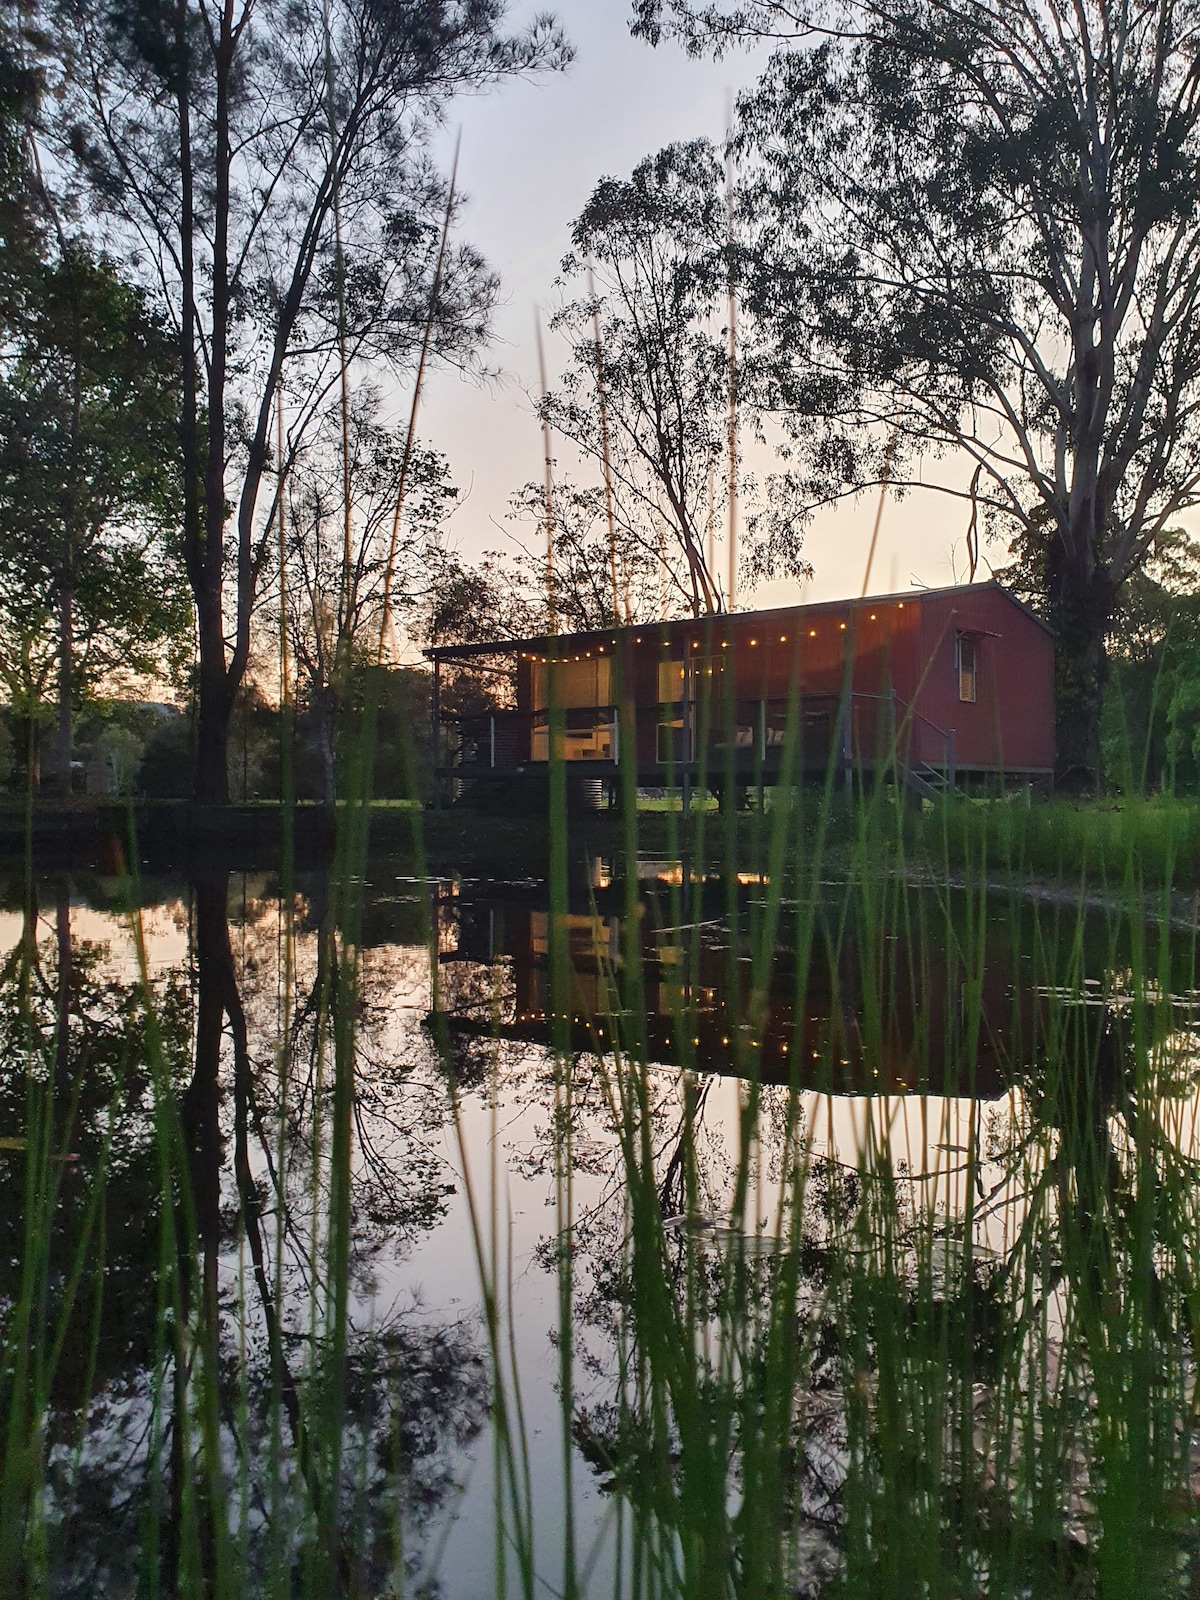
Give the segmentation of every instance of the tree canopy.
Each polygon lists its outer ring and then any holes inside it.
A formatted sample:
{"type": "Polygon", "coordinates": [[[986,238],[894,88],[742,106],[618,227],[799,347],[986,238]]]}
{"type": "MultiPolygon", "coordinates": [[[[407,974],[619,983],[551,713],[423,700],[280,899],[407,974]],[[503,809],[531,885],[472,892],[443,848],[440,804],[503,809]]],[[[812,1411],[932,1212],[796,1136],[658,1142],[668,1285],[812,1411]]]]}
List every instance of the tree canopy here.
{"type": "Polygon", "coordinates": [[[196,794],[207,801],[226,799],[228,718],[250,658],[259,582],[272,553],[272,493],[313,416],[369,362],[410,372],[423,345],[433,359],[467,360],[486,330],[496,280],[471,247],[441,245],[442,221],[451,202],[430,158],[430,138],[454,94],[564,63],[570,54],[553,22],[541,17],[524,30],[505,31],[502,5],[464,0],[417,0],[380,6],[376,0],[248,0],[228,5],[192,0],[46,0],[40,9],[55,28],[44,133],[98,235],[138,265],[144,286],[174,330],[179,350],[179,449],[183,554],[196,612],[200,659],[196,794]],[[279,406],[288,412],[282,461],[275,461],[279,406]]]}
{"type": "Polygon", "coordinates": [[[741,383],[729,340],[728,293],[740,269],[730,242],[721,163],[707,140],[673,145],[640,162],[628,179],[606,178],[599,183],[572,227],[573,251],[563,263],[563,285],[578,292],[557,313],[554,324],[572,343],[572,365],[545,405],[553,426],[576,445],[604,485],[606,519],[611,514],[615,586],[627,597],[645,592],[646,567],[660,570],[666,609],[698,615],[727,606],[729,582],[716,570],[727,565],[732,485],[741,495],[735,514],[736,567],[747,584],[775,576],[804,576],[809,569],[800,554],[804,514],[788,479],[773,480],[765,494],[756,478],[744,470],[743,436],[757,426],[750,385],[741,383]]]}
{"type": "Polygon", "coordinates": [[[1179,0],[1136,10],[1108,1],[1022,0],[998,10],[984,0],[898,0],[694,5],[688,0],[641,0],[634,29],[653,41],[673,34],[696,52],[769,37],[786,40],[738,108],[743,208],[756,228],[750,307],[763,343],[770,403],[800,438],[820,439],[833,492],[879,480],[889,451],[896,481],[915,480],[921,456],[964,452],[973,464],[972,488],[961,489],[1039,572],[1043,601],[1059,638],[1060,764],[1082,781],[1096,775],[1106,638],[1122,584],[1146,559],[1160,533],[1200,498],[1200,339],[1200,104],[1194,11],[1179,0]]]}

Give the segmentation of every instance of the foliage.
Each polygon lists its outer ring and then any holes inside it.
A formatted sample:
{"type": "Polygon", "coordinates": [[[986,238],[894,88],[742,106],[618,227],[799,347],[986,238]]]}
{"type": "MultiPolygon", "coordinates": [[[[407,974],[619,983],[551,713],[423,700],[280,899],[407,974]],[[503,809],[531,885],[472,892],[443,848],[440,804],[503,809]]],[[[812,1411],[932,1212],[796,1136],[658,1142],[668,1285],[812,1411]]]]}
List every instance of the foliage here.
{"type": "Polygon", "coordinates": [[[1127,796],[1161,788],[1176,793],[1194,793],[1200,783],[1200,580],[1195,543],[1178,532],[1162,538],[1154,556],[1125,586],[1110,643],[1112,674],[1106,691],[1103,745],[1107,778],[1127,796]]]}
{"type": "Polygon", "coordinates": [[[0,15],[0,329],[6,334],[20,320],[29,278],[37,270],[43,251],[24,134],[37,98],[38,79],[26,60],[16,17],[0,15]]]}
{"type": "Polygon", "coordinates": [[[64,741],[59,764],[70,761],[69,731],[74,705],[122,682],[177,670],[191,647],[189,620],[173,543],[178,505],[178,477],[174,462],[176,369],[167,333],[148,311],[143,296],[121,279],[110,262],[92,257],[80,243],[66,243],[58,259],[42,263],[27,281],[21,324],[0,359],[0,680],[15,711],[24,718],[47,719],[53,685],[64,741]]]}
{"type": "Polygon", "coordinates": [[[611,512],[610,609],[632,618],[632,605],[646,598],[648,573],[660,573],[670,611],[699,615],[729,603],[716,570],[716,538],[721,533],[728,558],[730,478],[737,473],[745,522],[737,561],[743,583],[810,572],[800,555],[803,514],[789,478],[773,478],[761,498],[757,481],[744,471],[740,430],[754,425],[749,385],[729,370],[728,329],[719,325],[735,264],[731,258],[719,162],[707,141],[673,145],[638,164],[628,180],[602,179],[572,227],[573,252],[563,263],[564,278],[579,288],[588,268],[594,272],[594,289],[560,307],[553,324],[572,343],[573,361],[560,391],[545,398],[545,412],[555,428],[572,441],[603,480],[606,524],[611,512]],[[731,391],[738,423],[730,425],[731,391]]]}
{"type": "Polygon", "coordinates": [[[452,96],[524,73],[563,65],[569,53],[551,20],[537,19],[524,31],[504,32],[502,6],[443,0],[385,6],[373,0],[257,0],[212,10],[200,0],[108,0],[99,10],[87,0],[43,0],[55,27],[55,91],[46,127],[62,171],[75,177],[102,233],[140,264],[147,289],[180,338],[179,455],[183,502],[183,553],[197,614],[199,653],[196,793],[211,801],[226,798],[228,730],[236,693],[250,662],[260,579],[272,547],[272,497],[312,418],[363,363],[409,370],[429,328],[431,358],[466,361],[484,334],[496,284],[475,251],[461,245],[442,254],[438,241],[450,197],[430,167],[429,141],[452,96]],[[272,461],[280,407],[288,412],[282,461],[272,461]],[[226,627],[227,589],[234,614],[226,627]]]}
{"type": "Polygon", "coordinates": [[[287,643],[295,666],[294,694],[309,737],[322,755],[320,795],[329,803],[335,796],[336,747],[354,676],[395,654],[398,626],[430,597],[431,573],[437,572],[440,529],[457,498],[444,456],[379,423],[379,398],[364,387],[358,390],[343,419],[339,407],[327,414],[295,464],[289,480],[285,511],[287,643]]]}
{"type": "Polygon", "coordinates": [[[1040,551],[1046,611],[1060,639],[1060,766],[1078,782],[1096,778],[1105,639],[1122,586],[1200,492],[1200,439],[1195,422],[1200,356],[1192,333],[1200,303],[1195,257],[1200,245],[1200,113],[1186,4],[1134,12],[1111,1],[1024,0],[999,12],[983,2],[862,5],[776,0],[731,5],[649,0],[636,8],[638,30],[651,39],[678,32],[693,49],[719,49],[739,38],[790,38],[740,105],[739,140],[748,164],[741,202],[755,229],[749,303],[764,342],[769,396],[822,476],[833,466],[831,493],[885,477],[900,485],[924,479],[913,465],[928,454],[966,457],[975,474],[969,488],[951,488],[999,532],[1040,551]]]}

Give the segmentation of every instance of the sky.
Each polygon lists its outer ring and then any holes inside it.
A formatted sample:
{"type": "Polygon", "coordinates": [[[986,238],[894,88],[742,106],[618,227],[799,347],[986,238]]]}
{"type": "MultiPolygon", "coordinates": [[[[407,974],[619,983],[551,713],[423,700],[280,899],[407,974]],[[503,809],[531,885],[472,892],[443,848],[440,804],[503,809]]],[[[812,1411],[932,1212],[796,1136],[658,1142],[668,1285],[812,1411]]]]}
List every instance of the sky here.
{"type": "MultiPolygon", "coordinates": [[[[554,281],[569,244],[570,225],[601,176],[626,176],[641,158],[676,140],[706,135],[719,142],[725,131],[728,97],[753,80],[766,57],[765,50],[719,62],[689,60],[676,45],[653,49],[628,35],[629,0],[561,0],[552,7],[578,53],[568,73],[522,82],[456,104],[443,142],[446,161],[461,129],[459,182],[466,199],[459,228],[500,274],[502,287],[487,364],[502,375],[486,385],[443,371],[427,379],[419,425],[421,436],[447,454],[462,501],[450,524],[449,539],[468,558],[487,550],[515,549],[519,529],[505,518],[510,494],[543,475],[542,437],[530,397],[537,390],[536,315],[539,306],[545,318],[556,302],[554,281]]],[[[933,492],[918,492],[884,504],[869,590],[876,593],[950,582],[964,573],[966,512],[960,503],[933,492]]],[[[874,494],[813,521],[804,548],[815,574],[808,584],[774,583],[737,598],[738,609],[860,594],[879,497],[874,494]]],[[[547,335],[546,354],[549,383],[566,365],[566,347],[547,335]]],[[[535,9],[515,0],[510,17],[520,19],[535,9]]]]}

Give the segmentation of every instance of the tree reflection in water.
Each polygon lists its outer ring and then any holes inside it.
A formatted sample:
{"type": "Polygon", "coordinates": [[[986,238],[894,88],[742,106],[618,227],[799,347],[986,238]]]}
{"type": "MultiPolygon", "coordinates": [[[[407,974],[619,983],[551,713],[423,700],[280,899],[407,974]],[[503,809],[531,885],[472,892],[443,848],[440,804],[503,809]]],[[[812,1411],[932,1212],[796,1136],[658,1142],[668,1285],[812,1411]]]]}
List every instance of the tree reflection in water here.
{"type": "MultiPolygon", "coordinates": [[[[575,1106],[592,1104],[602,1080],[616,1117],[599,1204],[580,1212],[570,1235],[575,1349],[591,1382],[575,1401],[573,1439],[605,1490],[631,1517],[631,1551],[649,1570],[665,1562],[680,1593],[885,1595],[1193,1594],[1200,1579],[1194,1511],[1195,996],[1123,973],[1111,958],[1085,979],[1075,929],[1025,991],[975,972],[976,991],[994,1002],[965,1027],[960,1015],[927,1058],[942,1084],[978,1084],[988,1063],[1003,1063],[1010,1092],[984,1100],[843,1099],[807,1087],[828,1074],[829,1045],[852,1038],[858,1085],[873,1086],[872,1043],[863,998],[843,988],[834,1027],[817,1026],[827,983],[774,1013],[775,1055],[790,1042],[802,1063],[790,1086],[744,1083],[721,1101],[712,1078],[579,1050],[570,1057],[575,1106]],[[825,1074],[808,1066],[824,1039],[825,1074]]],[[[712,992],[684,952],[668,964],[678,1000],[659,1038],[676,1051],[703,1029],[694,1001],[712,992]]],[[[544,1025],[548,983],[514,954],[513,1027],[544,1025]]],[[[928,1039],[929,1020],[892,1003],[873,1060],[896,1061],[906,1027],[928,1039]]],[[[903,964],[922,974],[926,1006],[962,981],[953,970],[933,973],[935,951],[903,964]]],[[[575,1040],[594,954],[558,983],[580,1006],[571,1018],[575,1040]]],[[[542,1264],[563,1269],[559,1241],[547,1240],[542,1264]]],[[[654,939],[647,936],[647,990],[654,994],[654,939]]]]}
{"type": "Polygon", "coordinates": [[[1189,960],[1169,954],[1151,982],[1131,931],[969,918],[926,922],[918,893],[875,922],[842,904],[806,946],[780,918],[764,1001],[743,958],[755,909],[639,902],[634,940],[615,906],[456,894],[433,904],[433,966],[421,898],[367,887],[351,942],[322,878],[284,905],[273,879],[205,870],[162,907],[147,892],[147,993],[109,883],[89,886],[100,917],[55,885],[17,900],[0,978],[3,1132],[4,1475],[0,1522],[3,1592],[57,1595],[372,1595],[433,1591],[444,1534],[457,1512],[471,1560],[449,1559],[448,1597],[476,1592],[499,1526],[510,1578],[572,1590],[571,1546],[562,1534],[569,1473],[546,1442],[562,1429],[576,1465],[577,1568],[596,1556],[591,1592],[701,1595],[1030,1596],[1174,1594],[1200,1582],[1193,1549],[1192,1331],[1196,1304],[1196,1040],[1189,960]],[[461,1174],[473,1174],[486,1282],[475,1279],[461,1174]],[[435,1296],[427,1306],[410,1286],[432,1270],[435,1296]]]}
{"type": "Polygon", "coordinates": [[[333,1025],[331,971],[338,935],[320,901],[301,904],[291,958],[290,1037],[280,1045],[282,923],[269,896],[257,899],[222,871],[198,871],[178,915],[188,926],[189,963],[141,981],[112,920],[107,943],[74,938],[68,885],[57,885],[51,936],[30,897],[0,978],[3,1113],[10,1178],[1,1207],[6,1345],[3,1592],[65,1595],[267,1593],[299,1583],[314,1592],[380,1592],[399,1571],[421,1572],[429,1539],[456,1494],[462,1454],[487,1420],[487,1375],[476,1324],[468,1315],[439,1318],[410,1299],[379,1296],[375,1260],[400,1254],[443,1216],[451,1186],[429,1147],[442,1118],[440,1084],[416,1062],[392,1065],[387,1038],[401,957],[363,960],[354,1022],[365,1087],[355,1095],[347,1264],[349,1291],[337,1379],[340,1439],[329,1439],[330,1340],[323,1313],[332,1160],[328,1137],[333,1025]]]}

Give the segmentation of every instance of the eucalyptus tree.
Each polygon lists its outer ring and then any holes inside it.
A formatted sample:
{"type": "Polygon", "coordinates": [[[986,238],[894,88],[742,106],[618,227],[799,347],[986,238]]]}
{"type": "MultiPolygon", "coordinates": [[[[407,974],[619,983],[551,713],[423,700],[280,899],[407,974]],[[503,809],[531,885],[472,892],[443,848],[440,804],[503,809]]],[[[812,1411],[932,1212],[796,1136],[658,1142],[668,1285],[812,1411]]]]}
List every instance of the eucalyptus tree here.
{"type": "Polygon", "coordinates": [[[81,699],[113,687],[121,677],[167,674],[191,641],[188,611],[174,537],[179,482],[174,453],[175,345],[136,290],[80,242],[60,236],[51,256],[23,274],[21,309],[0,352],[0,680],[25,731],[25,760],[31,779],[38,768],[34,746],[41,725],[56,718],[52,773],[58,791],[69,793],[74,723],[81,699]]]}
{"type": "Polygon", "coordinates": [[[544,401],[552,425],[573,442],[604,482],[618,592],[625,568],[634,574],[649,562],[663,570],[669,609],[697,615],[723,609],[729,598],[716,570],[716,540],[729,537],[729,497],[738,479],[747,516],[739,567],[748,580],[808,573],[800,554],[803,509],[785,478],[774,480],[764,503],[756,479],[742,471],[743,431],[754,427],[750,387],[736,370],[728,320],[730,293],[741,273],[740,253],[730,243],[722,166],[710,143],[702,140],[670,146],[638,164],[628,179],[604,178],[572,226],[573,251],[563,263],[564,280],[583,292],[563,304],[553,324],[571,342],[572,362],[559,391],[544,401]]]}
{"type": "Polygon", "coordinates": [[[509,519],[526,531],[519,552],[506,564],[495,563],[496,574],[507,573],[515,596],[523,596],[528,612],[529,632],[555,631],[549,615],[551,598],[556,620],[569,632],[617,627],[627,619],[642,620],[658,616],[666,585],[659,550],[614,515],[614,547],[609,547],[608,500],[603,484],[579,484],[566,477],[553,482],[551,530],[552,546],[551,577],[548,585],[546,545],[546,504],[544,483],[530,482],[510,497],[509,519]],[[612,574],[614,553],[617,567],[617,596],[614,601],[612,574]]]}
{"type": "Polygon", "coordinates": [[[739,139],[748,164],[742,200],[758,227],[752,309],[772,360],[775,404],[802,437],[822,418],[841,445],[845,478],[855,487],[879,478],[888,453],[896,482],[918,476],[905,466],[930,453],[964,453],[972,468],[971,488],[955,488],[1012,538],[1020,564],[1035,580],[1059,641],[1059,769],[1079,783],[1097,778],[1106,647],[1123,584],[1146,561],[1160,535],[1200,500],[1200,59],[1195,8],[1184,0],[1134,8],[1111,0],[1017,0],[1000,8],[984,0],[716,0],[638,0],[634,30],[654,41],[673,34],[695,53],[773,37],[782,44],[739,108],[739,139]]]}
{"type": "Polygon", "coordinates": [[[319,756],[322,798],[334,801],[338,729],[356,676],[393,656],[394,622],[425,600],[431,581],[430,555],[440,528],[457,497],[444,456],[379,422],[379,398],[364,386],[345,415],[337,404],[323,417],[295,463],[288,488],[284,516],[287,575],[283,589],[287,639],[297,671],[296,687],[319,756]]]}
{"type": "Polygon", "coordinates": [[[250,657],[257,592],[272,546],[270,521],[281,470],[314,413],[367,362],[411,366],[429,324],[431,357],[465,360],[484,335],[497,284],[477,253],[465,246],[438,252],[448,193],[434,166],[430,143],[452,97],[524,73],[563,65],[570,53],[550,18],[509,33],[498,0],[46,0],[61,52],[47,129],[61,170],[82,177],[101,233],[135,260],[174,328],[180,354],[179,421],[183,553],[196,612],[199,649],[196,796],[212,803],[227,799],[228,718],[250,657]],[[277,460],[278,405],[289,411],[282,460],[277,460]]]}

